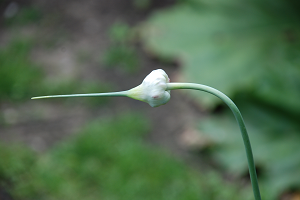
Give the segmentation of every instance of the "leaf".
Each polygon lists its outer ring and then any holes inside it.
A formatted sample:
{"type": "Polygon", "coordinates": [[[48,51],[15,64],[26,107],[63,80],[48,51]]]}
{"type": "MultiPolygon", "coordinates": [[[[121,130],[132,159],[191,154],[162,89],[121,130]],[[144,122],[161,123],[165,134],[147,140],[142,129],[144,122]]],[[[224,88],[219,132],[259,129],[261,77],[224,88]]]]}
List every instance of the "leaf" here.
{"type": "MultiPolygon", "coordinates": [[[[183,66],[182,71],[186,80],[215,87],[231,97],[242,91],[247,91],[259,99],[295,114],[300,114],[300,78],[300,58],[299,44],[300,28],[294,17],[300,15],[295,11],[299,7],[298,3],[291,1],[241,1],[232,0],[227,2],[217,1],[203,1],[191,0],[168,9],[162,10],[151,16],[141,28],[141,36],[147,51],[164,58],[175,59],[179,60],[183,66]]],[[[220,101],[213,97],[193,92],[207,108],[214,108],[220,101]]]]}
{"type": "MultiPolygon", "coordinates": [[[[300,181],[299,177],[300,171],[300,159],[299,154],[300,148],[299,144],[300,138],[300,128],[298,124],[280,113],[262,106],[248,102],[240,102],[239,106],[245,120],[252,146],[256,166],[262,170],[262,176],[265,186],[269,190],[273,191],[273,195],[278,195],[285,190],[297,187],[300,188],[300,181]]],[[[205,136],[214,141],[216,145],[211,151],[215,159],[233,174],[240,176],[248,172],[247,160],[241,135],[240,135],[237,123],[234,118],[232,113],[227,112],[220,116],[213,116],[199,122],[199,129],[205,136]]]]}

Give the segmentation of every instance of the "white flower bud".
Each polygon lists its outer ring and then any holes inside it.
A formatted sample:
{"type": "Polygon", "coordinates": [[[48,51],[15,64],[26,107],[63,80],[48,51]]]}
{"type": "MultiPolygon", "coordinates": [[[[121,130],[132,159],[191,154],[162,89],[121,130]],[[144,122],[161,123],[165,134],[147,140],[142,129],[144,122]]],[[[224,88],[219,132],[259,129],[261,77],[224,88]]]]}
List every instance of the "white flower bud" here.
{"type": "Polygon", "coordinates": [[[153,70],[150,74],[146,76],[142,83],[138,86],[128,91],[128,97],[148,103],[151,107],[155,107],[166,104],[169,101],[170,97],[170,91],[167,91],[167,84],[170,80],[164,70],[160,69],[156,69],[158,70],[153,70]]]}

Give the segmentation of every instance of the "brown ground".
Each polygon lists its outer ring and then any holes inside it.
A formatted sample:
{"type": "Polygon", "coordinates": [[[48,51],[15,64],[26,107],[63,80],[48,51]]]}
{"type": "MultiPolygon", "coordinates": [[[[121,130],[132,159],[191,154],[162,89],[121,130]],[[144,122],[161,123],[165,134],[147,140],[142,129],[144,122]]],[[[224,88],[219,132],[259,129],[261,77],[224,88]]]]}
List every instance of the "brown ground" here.
{"type": "MultiPolygon", "coordinates": [[[[132,1],[116,0],[107,1],[103,0],[87,0],[83,1],[77,0],[54,0],[50,1],[44,0],[33,0],[25,3],[35,5],[45,13],[45,19],[40,24],[18,29],[24,35],[34,35],[39,43],[50,43],[51,48],[47,48],[43,45],[38,45],[32,53],[32,59],[46,71],[49,84],[58,80],[72,78],[83,80],[96,80],[107,81],[116,85],[116,90],[124,90],[129,89],[141,83],[145,76],[155,69],[160,68],[164,69],[172,80],[176,79],[179,68],[174,65],[163,64],[147,55],[142,49],[141,45],[137,44],[138,53],[141,61],[141,66],[137,73],[127,73],[120,68],[106,68],[99,60],[101,56],[109,46],[110,42],[107,32],[111,25],[119,21],[135,26],[144,21],[150,13],[158,9],[171,5],[173,1],[169,0],[159,1],[153,1],[153,5],[145,11],[138,10],[132,5],[132,1]],[[83,60],[78,59],[83,53],[87,57],[83,60]]],[[[60,104],[56,101],[46,100],[30,100],[21,105],[5,103],[0,104],[6,126],[0,126],[0,140],[5,142],[20,141],[28,145],[35,150],[39,152],[46,150],[57,142],[65,139],[78,130],[86,122],[96,117],[104,117],[116,115],[124,111],[138,111],[144,113],[151,120],[152,130],[148,136],[147,141],[167,149],[175,155],[196,163],[201,162],[182,145],[182,133],[192,133],[188,128],[201,114],[199,108],[192,103],[190,99],[183,94],[175,90],[169,103],[157,108],[151,108],[148,104],[125,98],[115,98],[107,106],[90,109],[81,104],[60,104]]],[[[13,30],[9,29],[0,31],[0,42],[1,46],[8,42],[13,30]]],[[[24,1],[19,1],[20,5],[24,5],[24,1]]],[[[190,134],[187,138],[194,137],[190,134]]]]}
{"type": "MultiPolygon", "coordinates": [[[[132,1],[116,0],[81,0],[54,0],[50,1],[44,0],[33,0],[31,1],[18,1],[19,5],[29,4],[34,5],[43,11],[45,17],[40,24],[14,30],[1,28],[0,35],[0,47],[6,44],[17,31],[26,36],[34,35],[39,44],[32,53],[31,58],[46,72],[49,84],[58,80],[73,78],[83,80],[96,80],[107,81],[114,84],[117,90],[126,90],[138,85],[152,70],[160,68],[164,69],[173,81],[177,75],[179,68],[174,65],[163,64],[147,55],[142,49],[140,44],[136,44],[141,62],[141,66],[137,73],[128,73],[120,68],[108,68],[99,62],[100,57],[110,45],[110,41],[107,32],[114,22],[123,22],[133,26],[137,25],[145,20],[150,13],[158,9],[171,5],[173,1],[169,0],[159,1],[154,0],[152,6],[145,11],[138,10],[132,5],[132,1]],[[84,53],[86,58],[82,60],[77,58],[84,53]],[[44,46],[45,41],[51,45],[50,49],[44,46]]],[[[196,118],[202,117],[198,107],[193,104],[190,99],[180,92],[174,91],[169,104],[156,108],[152,108],[145,103],[126,98],[115,98],[106,106],[89,108],[79,103],[61,104],[54,100],[29,100],[21,105],[6,103],[0,103],[0,109],[3,114],[5,125],[0,125],[0,141],[5,142],[23,142],[38,152],[43,152],[58,142],[68,138],[82,127],[87,121],[100,117],[113,116],[125,111],[137,111],[145,114],[151,122],[152,130],[146,138],[148,142],[166,149],[179,158],[182,158],[195,166],[201,165],[201,160],[190,152],[182,143],[182,133],[192,133],[189,128],[196,118]]],[[[10,198],[0,187],[0,199],[9,200],[10,198]]],[[[185,134],[185,138],[194,141],[193,134],[185,134]]]]}

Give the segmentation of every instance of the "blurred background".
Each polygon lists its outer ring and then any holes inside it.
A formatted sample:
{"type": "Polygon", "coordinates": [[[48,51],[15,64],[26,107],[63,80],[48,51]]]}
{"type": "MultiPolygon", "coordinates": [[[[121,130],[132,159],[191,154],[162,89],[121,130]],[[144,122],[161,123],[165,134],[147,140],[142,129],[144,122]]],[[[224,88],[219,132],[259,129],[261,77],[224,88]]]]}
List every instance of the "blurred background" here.
{"type": "Polygon", "coordinates": [[[62,199],[71,200],[82,199],[131,200],[140,199],[193,200],[199,199],[216,200],[253,199],[245,152],[237,124],[230,110],[214,96],[205,93],[188,91],[172,91],[172,97],[169,103],[155,109],[144,103],[126,98],[82,98],[29,100],[33,96],[56,94],[87,93],[127,90],[138,85],[152,70],[160,68],[165,70],[172,82],[193,82],[212,86],[226,94],[236,102],[244,117],[251,141],[263,199],[300,200],[300,41],[300,3],[295,0],[230,0],[226,1],[214,0],[84,0],[51,0],[0,0],[0,200],[45,199],[62,199]]]}

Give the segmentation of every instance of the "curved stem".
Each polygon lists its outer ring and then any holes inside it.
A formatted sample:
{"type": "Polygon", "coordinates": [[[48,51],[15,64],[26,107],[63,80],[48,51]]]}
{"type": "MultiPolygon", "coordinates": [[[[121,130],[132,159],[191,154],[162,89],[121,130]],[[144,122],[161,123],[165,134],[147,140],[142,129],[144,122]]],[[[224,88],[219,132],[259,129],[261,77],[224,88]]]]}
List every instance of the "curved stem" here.
{"type": "Polygon", "coordinates": [[[261,199],[258,182],[257,177],[253,155],[249,138],[242,115],[237,107],[231,99],[221,92],[211,87],[199,84],[189,83],[168,83],[167,86],[167,90],[182,89],[191,89],[198,90],[210,93],[218,97],[222,100],[229,106],[233,113],[238,123],[241,132],[245,147],[248,162],[250,177],[253,189],[255,200],[261,200],[261,199]]]}
{"type": "Polygon", "coordinates": [[[77,94],[61,95],[57,95],[43,96],[33,97],[30,99],[34,99],[51,98],[60,98],[64,97],[62,98],[69,97],[93,97],[98,96],[107,97],[120,96],[124,96],[126,97],[128,93],[128,91],[122,91],[120,92],[116,92],[102,93],[98,93],[82,94],[77,94]]]}

